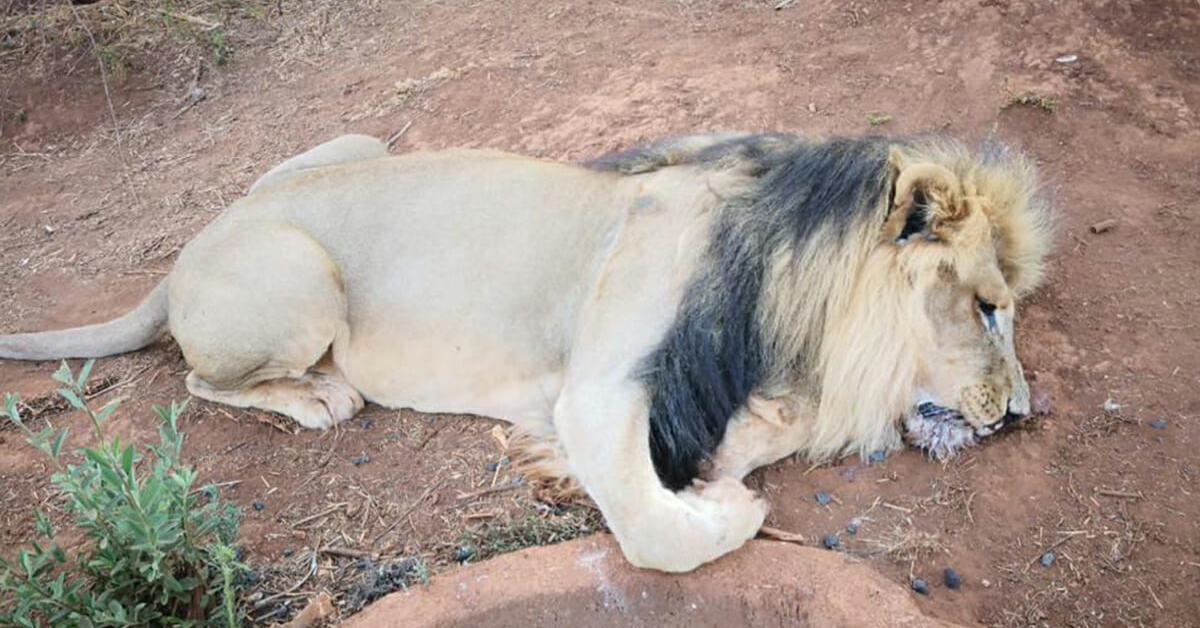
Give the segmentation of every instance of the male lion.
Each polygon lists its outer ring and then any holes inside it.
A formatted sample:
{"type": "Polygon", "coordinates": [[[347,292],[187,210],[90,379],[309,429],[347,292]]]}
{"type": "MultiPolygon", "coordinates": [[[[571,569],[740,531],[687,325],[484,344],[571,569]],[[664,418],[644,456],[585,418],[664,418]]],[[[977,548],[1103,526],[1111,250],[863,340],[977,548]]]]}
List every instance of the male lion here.
{"type": "Polygon", "coordinates": [[[1029,392],[1012,344],[1015,302],[1038,284],[1049,237],[1048,219],[1027,160],[996,150],[977,156],[946,140],[806,139],[780,135],[700,135],[656,144],[578,166],[483,150],[448,150],[389,157],[380,141],[364,136],[343,136],[278,165],[183,249],[171,273],[135,310],[107,324],[0,337],[0,357],[35,360],[112,355],[144,347],[169,330],[192,369],[186,380],[190,393],[210,401],[283,413],[308,428],[326,428],[353,416],[365,403],[504,418],[548,445],[546,467],[579,483],[599,507],[628,559],[638,566],[684,572],[737,548],[758,531],[768,508],[740,481],[750,470],[796,452],[815,459],[901,447],[902,433],[938,457],[947,455],[1029,412],[1029,392]]]}

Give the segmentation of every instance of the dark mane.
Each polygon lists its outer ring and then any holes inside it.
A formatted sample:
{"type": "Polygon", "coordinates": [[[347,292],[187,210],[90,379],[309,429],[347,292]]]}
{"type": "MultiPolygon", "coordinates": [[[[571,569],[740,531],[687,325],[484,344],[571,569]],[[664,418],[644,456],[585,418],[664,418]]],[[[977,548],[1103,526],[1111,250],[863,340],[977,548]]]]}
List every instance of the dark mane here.
{"type": "MultiPolygon", "coordinates": [[[[844,241],[854,223],[871,218],[878,199],[890,189],[886,139],[877,138],[810,141],[779,135],[739,135],[704,142],[695,136],[661,143],[608,156],[589,165],[596,169],[633,174],[675,165],[693,164],[740,168],[758,181],[748,193],[725,201],[714,223],[708,253],[685,293],[673,325],[658,347],[642,361],[640,378],[647,391],[650,405],[650,449],[656,470],[664,486],[677,491],[691,484],[724,436],[727,423],[755,390],[783,369],[806,370],[802,356],[782,355],[762,326],[761,304],[768,259],[783,246],[801,250],[821,240],[826,246],[844,241]]],[[[824,294],[805,294],[803,285],[798,289],[803,297],[824,300],[824,294]]]]}

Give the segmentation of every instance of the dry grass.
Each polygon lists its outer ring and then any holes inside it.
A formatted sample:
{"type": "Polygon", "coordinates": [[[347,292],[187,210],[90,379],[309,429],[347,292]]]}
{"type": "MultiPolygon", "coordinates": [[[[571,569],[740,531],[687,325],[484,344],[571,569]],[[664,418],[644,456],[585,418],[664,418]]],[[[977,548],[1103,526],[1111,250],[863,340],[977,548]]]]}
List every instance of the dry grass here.
{"type": "Polygon", "coordinates": [[[98,57],[115,82],[123,81],[133,68],[144,64],[159,67],[164,63],[198,70],[204,66],[222,66],[230,60],[233,50],[228,38],[228,22],[239,17],[266,17],[268,9],[256,0],[104,0],[91,4],[74,6],[67,0],[9,0],[0,16],[0,67],[18,69],[36,76],[51,73],[73,73],[93,56],[98,57]]]}
{"type": "Polygon", "coordinates": [[[928,532],[911,527],[896,526],[889,532],[880,537],[864,540],[865,544],[879,554],[901,563],[912,563],[932,557],[938,554],[947,553],[947,545],[938,533],[928,532]]]}
{"type": "Polygon", "coordinates": [[[1041,110],[1050,113],[1054,113],[1060,105],[1059,101],[1056,97],[1038,92],[1034,90],[1028,90],[1012,96],[1000,107],[1000,111],[1003,112],[1015,107],[1028,107],[1041,110]]]}

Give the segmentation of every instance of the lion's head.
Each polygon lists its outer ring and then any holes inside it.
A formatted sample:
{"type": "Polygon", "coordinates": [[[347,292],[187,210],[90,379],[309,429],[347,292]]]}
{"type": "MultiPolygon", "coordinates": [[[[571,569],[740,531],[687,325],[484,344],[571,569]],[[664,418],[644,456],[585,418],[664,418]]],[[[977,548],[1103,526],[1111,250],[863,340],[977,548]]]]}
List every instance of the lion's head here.
{"type": "Polygon", "coordinates": [[[832,322],[835,338],[827,338],[822,405],[833,411],[842,410],[862,421],[859,444],[874,446],[870,414],[883,413],[893,422],[900,414],[908,441],[941,458],[1030,414],[1030,391],[1013,343],[1017,301],[1039,284],[1050,232],[1046,210],[1035,194],[1036,183],[1031,166],[1019,156],[1000,154],[975,158],[953,143],[890,147],[888,157],[892,188],[883,226],[868,249],[849,300],[832,322]]]}

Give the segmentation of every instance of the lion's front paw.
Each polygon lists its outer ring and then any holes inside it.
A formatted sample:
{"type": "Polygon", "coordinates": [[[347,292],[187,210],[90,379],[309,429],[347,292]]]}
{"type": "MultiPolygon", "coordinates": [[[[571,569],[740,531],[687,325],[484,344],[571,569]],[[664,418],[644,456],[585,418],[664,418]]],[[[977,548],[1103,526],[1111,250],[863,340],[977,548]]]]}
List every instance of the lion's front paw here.
{"type": "Polygon", "coordinates": [[[715,542],[729,551],[738,547],[758,532],[769,511],[769,504],[739,480],[727,476],[710,482],[698,481],[690,488],[679,493],[680,498],[696,510],[711,518],[716,536],[715,542]]]}

